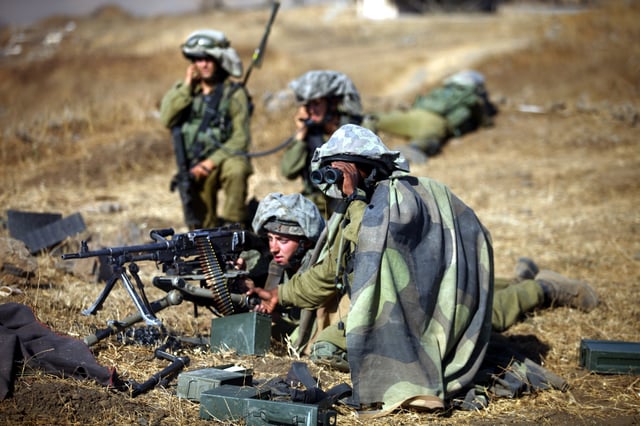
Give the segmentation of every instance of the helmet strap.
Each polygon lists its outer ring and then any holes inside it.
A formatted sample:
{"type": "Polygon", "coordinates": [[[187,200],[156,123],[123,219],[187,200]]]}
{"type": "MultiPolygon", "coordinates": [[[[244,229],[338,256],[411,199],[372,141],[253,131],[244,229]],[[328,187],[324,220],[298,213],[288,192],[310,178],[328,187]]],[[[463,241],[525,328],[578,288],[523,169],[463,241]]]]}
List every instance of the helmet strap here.
{"type": "Polygon", "coordinates": [[[296,270],[299,268],[306,253],[308,249],[305,245],[308,240],[302,237],[299,241],[299,245],[290,258],[287,266],[289,269],[296,270]]]}

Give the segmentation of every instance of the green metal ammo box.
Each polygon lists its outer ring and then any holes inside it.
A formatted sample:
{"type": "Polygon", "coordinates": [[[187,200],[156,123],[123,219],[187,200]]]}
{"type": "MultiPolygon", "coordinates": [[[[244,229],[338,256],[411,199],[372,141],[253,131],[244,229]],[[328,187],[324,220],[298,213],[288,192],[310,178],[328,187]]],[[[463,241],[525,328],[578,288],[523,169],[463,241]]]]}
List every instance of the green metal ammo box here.
{"type": "Polygon", "coordinates": [[[264,399],[270,397],[270,391],[266,390],[262,391],[254,387],[245,386],[223,385],[216,388],[210,389],[202,392],[200,400],[200,405],[199,418],[208,420],[213,419],[219,421],[231,421],[236,422],[246,417],[247,409],[247,399],[264,399]]]}
{"type": "Polygon", "coordinates": [[[178,397],[196,401],[200,401],[202,392],[225,385],[234,385],[238,386],[251,385],[252,381],[252,370],[242,369],[234,371],[232,369],[214,368],[206,368],[179,373],[178,378],[177,389],[176,393],[178,397]]]}
{"type": "Polygon", "coordinates": [[[255,312],[249,312],[247,313],[240,313],[212,319],[211,325],[210,348],[212,352],[231,350],[235,351],[239,355],[264,355],[270,350],[271,326],[271,316],[255,312]]]}
{"type": "Polygon", "coordinates": [[[640,374],[640,342],[611,341],[582,339],[580,346],[580,366],[594,372],[600,373],[619,374],[640,374]]]}
{"type": "Polygon", "coordinates": [[[301,426],[335,426],[337,421],[337,412],[332,409],[320,408],[316,405],[281,401],[269,400],[270,392],[262,393],[257,389],[250,387],[222,386],[202,393],[200,404],[200,418],[236,422],[243,421],[246,426],[288,425],[301,426]]]}
{"type": "Polygon", "coordinates": [[[337,412],[332,409],[319,408],[317,405],[298,403],[283,401],[265,400],[247,399],[247,411],[245,419],[248,426],[290,425],[311,426],[335,426],[337,423],[337,412]]]}

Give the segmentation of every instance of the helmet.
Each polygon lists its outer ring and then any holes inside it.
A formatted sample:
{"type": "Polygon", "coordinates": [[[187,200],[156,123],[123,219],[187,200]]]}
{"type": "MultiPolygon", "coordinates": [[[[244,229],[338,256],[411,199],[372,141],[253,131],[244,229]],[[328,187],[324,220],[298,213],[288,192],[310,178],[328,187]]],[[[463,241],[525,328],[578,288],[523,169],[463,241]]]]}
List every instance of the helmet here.
{"type": "Polygon", "coordinates": [[[472,70],[464,70],[450,76],[444,80],[444,85],[455,85],[467,87],[475,88],[480,91],[484,91],[485,81],[484,75],[479,72],[472,70]]]}
{"type": "Polygon", "coordinates": [[[230,42],[222,32],[216,30],[202,29],[193,32],[188,36],[186,41],[181,45],[182,54],[188,59],[192,60],[196,58],[201,58],[209,56],[215,59],[220,65],[225,70],[233,77],[242,77],[243,69],[242,63],[236,51],[230,46],[230,42]]]}
{"type": "Polygon", "coordinates": [[[267,231],[290,235],[303,236],[314,242],[318,240],[320,234],[324,228],[325,224],[320,212],[314,203],[299,193],[287,195],[280,193],[269,193],[259,204],[252,223],[253,230],[258,234],[267,231]]]}
{"type": "Polygon", "coordinates": [[[305,103],[311,100],[321,98],[341,98],[338,108],[339,112],[346,115],[357,116],[361,116],[363,112],[361,104],[360,96],[354,84],[348,76],[340,72],[328,70],[311,70],[291,82],[288,86],[295,92],[296,100],[300,103],[305,103]]]}
{"type": "MultiPolygon", "coordinates": [[[[409,172],[409,164],[399,151],[388,150],[379,137],[370,130],[354,124],[347,124],[336,130],[327,142],[316,149],[311,162],[311,171],[316,170],[333,161],[345,161],[373,165],[385,177],[398,173],[404,173],[409,172]]],[[[343,198],[341,191],[335,184],[323,184],[318,187],[328,196],[334,198],[343,198]]]]}

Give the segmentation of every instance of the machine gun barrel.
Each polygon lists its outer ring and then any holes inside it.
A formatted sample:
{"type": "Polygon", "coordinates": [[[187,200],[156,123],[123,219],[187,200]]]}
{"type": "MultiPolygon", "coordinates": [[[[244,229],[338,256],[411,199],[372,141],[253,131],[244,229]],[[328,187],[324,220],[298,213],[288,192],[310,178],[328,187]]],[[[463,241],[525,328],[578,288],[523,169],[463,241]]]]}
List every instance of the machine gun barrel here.
{"type": "Polygon", "coordinates": [[[151,230],[150,237],[156,242],[147,244],[115,247],[110,247],[98,250],[89,250],[87,241],[83,241],[79,252],[75,253],[67,253],[62,255],[63,260],[87,258],[92,257],[108,257],[111,259],[118,259],[120,264],[138,260],[161,260],[157,254],[163,251],[175,249],[177,240],[171,239],[167,239],[164,237],[174,235],[174,230],[170,228],[165,229],[151,230]],[[142,257],[136,256],[136,254],[150,252],[152,253],[142,257]]]}

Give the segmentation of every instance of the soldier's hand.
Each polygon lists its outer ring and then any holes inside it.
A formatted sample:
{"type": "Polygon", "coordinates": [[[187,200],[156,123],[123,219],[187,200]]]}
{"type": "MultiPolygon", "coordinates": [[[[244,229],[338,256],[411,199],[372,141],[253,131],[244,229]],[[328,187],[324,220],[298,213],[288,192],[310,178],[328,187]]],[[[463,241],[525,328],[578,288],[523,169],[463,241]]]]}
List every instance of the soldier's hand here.
{"type": "Polygon", "coordinates": [[[347,162],[339,161],[333,161],[330,166],[342,171],[343,177],[341,188],[340,188],[346,198],[355,192],[357,188],[361,178],[359,170],[355,164],[347,162]]]}
{"type": "Polygon", "coordinates": [[[195,178],[197,180],[203,179],[210,175],[215,168],[215,164],[210,159],[206,159],[196,164],[193,168],[191,168],[190,172],[195,178]]]}
{"type": "Polygon", "coordinates": [[[252,310],[263,313],[270,314],[274,311],[278,303],[278,289],[277,287],[271,290],[266,290],[259,287],[254,287],[256,288],[249,289],[246,294],[249,296],[253,294],[257,295],[262,301],[260,305],[258,305],[252,310]]]}
{"type": "Polygon", "coordinates": [[[306,122],[309,118],[308,112],[305,106],[300,106],[296,112],[294,119],[296,128],[295,139],[302,141],[306,138],[308,128],[307,127],[306,122]]]}
{"type": "Polygon", "coordinates": [[[194,83],[199,81],[200,77],[199,71],[198,70],[195,64],[191,63],[187,68],[185,78],[185,85],[191,85],[194,83]]]}

